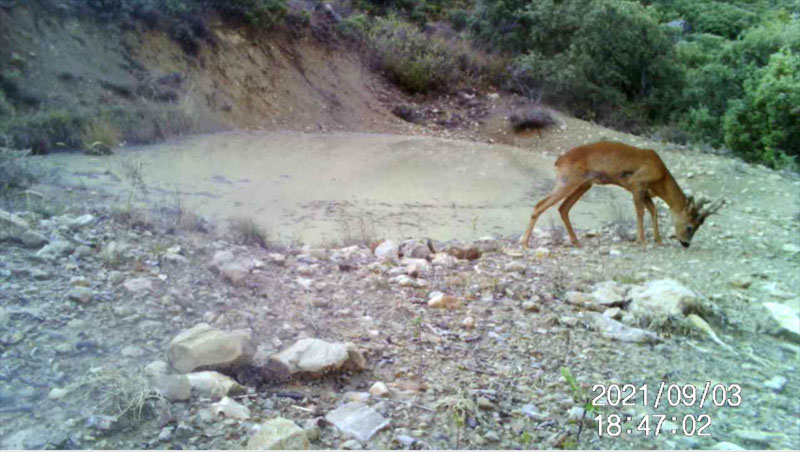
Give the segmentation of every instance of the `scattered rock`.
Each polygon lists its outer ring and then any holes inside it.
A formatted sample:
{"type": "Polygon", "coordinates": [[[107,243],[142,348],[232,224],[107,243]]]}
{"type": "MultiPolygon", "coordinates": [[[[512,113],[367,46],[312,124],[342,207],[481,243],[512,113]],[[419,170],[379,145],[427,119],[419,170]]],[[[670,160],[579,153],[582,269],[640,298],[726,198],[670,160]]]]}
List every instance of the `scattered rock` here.
{"type": "Polygon", "coordinates": [[[381,382],[376,382],[370,387],[369,392],[372,396],[379,397],[383,397],[389,393],[389,389],[385,383],[381,382]]]}
{"type": "Polygon", "coordinates": [[[582,313],[589,319],[592,329],[599,331],[601,335],[607,338],[624,342],[645,343],[655,343],[661,340],[657,335],[651,332],[637,328],[630,327],[620,322],[606,317],[601,314],[593,312],[582,313]]]}
{"type": "Polygon", "coordinates": [[[538,259],[542,259],[548,257],[552,254],[550,250],[544,247],[540,247],[534,250],[534,258],[538,259]]]}
{"type": "Polygon", "coordinates": [[[120,354],[124,357],[135,358],[139,358],[144,356],[148,353],[140,347],[133,345],[129,345],[121,348],[120,354]]]}
{"type": "Polygon", "coordinates": [[[399,248],[393,241],[389,240],[385,240],[375,248],[374,253],[376,257],[384,259],[392,260],[398,258],[399,248]]]}
{"type": "Polygon", "coordinates": [[[413,278],[407,275],[403,274],[390,279],[390,282],[397,284],[402,287],[422,288],[426,287],[427,283],[425,280],[413,278]]]}
{"type": "Polygon", "coordinates": [[[157,360],[150,363],[144,367],[144,371],[146,375],[151,376],[161,375],[165,375],[169,373],[169,364],[164,361],[157,360]]]}
{"type": "Polygon", "coordinates": [[[219,272],[220,268],[225,264],[234,260],[234,255],[232,251],[226,250],[224,251],[219,251],[214,254],[211,261],[209,262],[208,266],[212,271],[219,272]]]}
{"type": "Polygon", "coordinates": [[[191,393],[192,385],[189,379],[186,375],[171,375],[159,374],[151,377],[150,381],[153,388],[169,401],[184,401],[191,399],[191,393]]]}
{"type": "Polygon", "coordinates": [[[356,440],[352,439],[344,442],[340,445],[340,449],[345,450],[363,450],[363,446],[356,440]]]}
{"type": "Polygon", "coordinates": [[[482,255],[481,251],[474,247],[466,248],[454,247],[450,247],[446,252],[457,259],[475,260],[480,259],[481,255],[482,255]]]}
{"type": "Polygon", "coordinates": [[[517,261],[511,261],[505,265],[504,269],[506,272],[524,274],[527,270],[527,266],[523,262],[517,261]]]}
{"type": "Polygon", "coordinates": [[[780,448],[779,445],[787,439],[786,435],[782,433],[765,432],[761,431],[740,429],[733,431],[733,435],[738,439],[758,444],[762,446],[766,446],[771,449],[776,448],[780,448]]]}
{"type": "Polygon", "coordinates": [[[185,375],[188,379],[192,389],[200,395],[220,399],[225,396],[229,396],[241,394],[245,392],[245,388],[240,385],[233,379],[216,371],[203,371],[190,373],[185,375]]]}
{"type": "Polygon", "coordinates": [[[487,410],[491,410],[495,409],[495,405],[489,400],[485,397],[482,396],[477,398],[476,402],[478,407],[481,409],[487,410]]]}
{"type": "Polygon", "coordinates": [[[236,286],[242,285],[250,272],[248,268],[238,262],[228,262],[219,267],[219,272],[227,281],[236,286]]]}
{"type": "Polygon", "coordinates": [[[63,240],[57,240],[47,244],[36,253],[36,257],[47,260],[52,259],[69,254],[75,249],[71,242],[63,240]]]}
{"type": "Polygon", "coordinates": [[[213,404],[211,408],[215,414],[223,416],[227,418],[245,420],[250,418],[251,416],[250,410],[245,406],[226,396],[222,398],[219,402],[213,404]]]}
{"type": "Polygon", "coordinates": [[[466,329],[472,329],[476,326],[476,321],[474,317],[472,316],[466,316],[462,321],[462,327],[466,329]]]}
{"type": "Polygon", "coordinates": [[[25,246],[29,248],[39,248],[49,243],[49,240],[43,235],[35,231],[27,230],[20,235],[19,239],[23,244],[25,246]]]}
{"type": "Polygon", "coordinates": [[[631,300],[629,311],[639,318],[657,322],[662,322],[669,317],[681,317],[699,306],[699,296],[693,291],[674,280],[665,279],[651,281],[644,285],[635,286],[630,289],[628,296],[631,300]]]}
{"type": "Polygon", "coordinates": [[[341,368],[350,357],[348,350],[347,345],[343,343],[330,343],[320,339],[312,338],[306,338],[298,341],[288,348],[272,356],[272,359],[281,363],[289,370],[290,374],[294,374],[299,372],[320,373],[338,369],[341,368]]]}
{"type": "Polygon", "coordinates": [[[95,221],[95,217],[90,214],[85,214],[68,222],[68,227],[71,229],[79,229],[87,226],[91,224],[95,221]]]}
{"type": "Polygon", "coordinates": [[[363,442],[367,441],[377,432],[389,425],[389,421],[373,409],[363,403],[355,402],[350,402],[328,413],[325,417],[326,420],[337,427],[341,431],[363,442]]]}
{"type": "Polygon", "coordinates": [[[15,236],[23,233],[30,228],[30,226],[27,221],[14,214],[0,209],[0,238],[6,238],[15,236]]]}
{"type": "Polygon", "coordinates": [[[437,253],[433,255],[431,262],[432,266],[441,266],[445,268],[453,268],[457,263],[456,258],[449,254],[445,253],[437,253]]]}
{"type": "Polygon", "coordinates": [[[68,299],[84,304],[91,302],[94,298],[94,291],[87,287],[75,287],[68,292],[68,299]]]}
{"type": "Polygon", "coordinates": [[[788,381],[787,377],[777,375],[769,380],[765,381],[763,385],[768,388],[778,393],[782,391],[788,381]]]}
{"type": "Polygon", "coordinates": [[[286,256],[282,254],[276,253],[271,253],[267,255],[269,262],[279,266],[283,266],[285,264],[286,260],[286,256]]]}
{"type": "Polygon", "coordinates": [[[62,398],[69,394],[70,390],[63,388],[59,388],[55,387],[57,388],[52,388],[48,394],[48,398],[51,400],[57,400],[62,398]]]}
{"type": "Polygon", "coordinates": [[[780,331],[788,333],[792,337],[796,338],[800,337],[800,317],[794,309],[786,304],[773,302],[769,302],[762,304],[768,311],[770,315],[776,323],[780,331]]]}
{"type": "Polygon", "coordinates": [[[530,301],[523,302],[522,305],[523,310],[527,311],[528,312],[539,312],[540,310],[540,306],[538,302],[532,301],[528,300],[530,301]]]}
{"type": "Polygon", "coordinates": [[[247,449],[252,450],[305,450],[311,448],[310,442],[306,436],[303,429],[296,425],[293,421],[280,417],[266,422],[260,425],[257,432],[248,440],[247,449]]]}
{"type": "Polygon", "coordinates": [[[432,308],[443,308],[452,310],[460,308],[462,304],[461,300],[455,297],[435,292],[428,301],[428,306],[432,308]]]}
{"type": "Polygon", "coordinates": [[[615,281],[607,281],[595,284],[594,289],[591,296],[596,303],[608,306],[618,305],[624,302],[627,289],[619,283],[615,281]]]}
{"type": "Polygon", "coordinates": [[[144,277],[139,277],[126,280],[123,285],[127,290],[134,293],[138,293],[146,291],[152,291],[153,287],[151,279],[144,277]]]}
{"type": "Polygon", "coordinates": [[[753,283],[753,279],[747,275],[737,274],[732,277],[729,281],[730,285],[737,288],[741,288],[745,289],[750,287],[753,283]]]}
{"type": "Polygon", "coordinates": [[[709,450],[746,450],[746,449],[734,443],[723,441],[718,442],[710,447],[709,450]]]}
{"type": "Polygon", "coordinates": [[[791,254],[800,253],[800,246],[797,245],[792,243],[787,243],[782,246],[783,251],[791,254]]]}
{"type": "Polygon", "coordinates": [[[407,240],[401,243],[398,249],[399,256],[407,258],[428,259],[432,252],[428,242],[426,241],[415,239],[407,240]]]}
{"type": "Polygon", "coordinates": [[[185,257],[179,254],[175,253],[167,253],[164,257],[165,260],[171,262],[179,264],[188,264],[189,260],[185,257]]]}
{"type": "Polygon", "coordinates": [[[187,373],[199,368],[221,368],[232,367],[249,362],[255,353],[255,346],[252,340],[250,331],[244,330],[224,331],[213,328],[207,324],[201,323],[192,328],[182,332],[171,341],[169,352],[169,360],[173,368],[182,373],[187,373]]]}

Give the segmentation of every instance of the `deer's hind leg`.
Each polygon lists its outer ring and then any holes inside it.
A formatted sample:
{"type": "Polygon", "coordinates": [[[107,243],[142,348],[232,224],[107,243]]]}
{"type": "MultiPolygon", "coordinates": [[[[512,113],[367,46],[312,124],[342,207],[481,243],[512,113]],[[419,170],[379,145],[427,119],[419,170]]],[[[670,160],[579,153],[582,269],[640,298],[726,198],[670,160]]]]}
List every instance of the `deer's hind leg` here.
{"type": "Polygon", "coordinates": [[[536,222],[542,213],[563,199],[569,196],[579,189],[581,185],[580,183],[559,183],[551,193],[536,204],[529,223],[521,242],[524,248],[528,248],[529,239],[536,222]]]}
{"type": "Polygon", "coordinates": [[[564,223],[572,243],[576,247],[580,246],[576,235],[571,225],[569,218],[569,211],[578,200],[592,187],[592,181],[587,181],[582,184],[566,198],[566,200],[559,206],[559,212],[564,223]]]}

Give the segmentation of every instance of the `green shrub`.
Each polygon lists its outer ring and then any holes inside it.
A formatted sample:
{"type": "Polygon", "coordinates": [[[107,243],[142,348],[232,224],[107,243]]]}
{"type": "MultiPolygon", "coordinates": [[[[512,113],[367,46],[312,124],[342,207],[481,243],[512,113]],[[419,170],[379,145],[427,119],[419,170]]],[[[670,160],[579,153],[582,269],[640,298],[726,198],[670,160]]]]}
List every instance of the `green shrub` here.
{"type": "Polygon", "coordinates": [[[716,115],[712,115],[708,107],[702,106],[698,108],[691,108],[681,122],[681,127],[686,131],[693,142],[707,144],[718,147],[722,144],[723,136],[721,125],[721,117],[716,115]]]}
{"type": "Polygon", "coordinates": [[[0,146],[0,195],[5,196],[9,191],[23,189],[31,185],[36,180],[36,176],[32,170],[26,159],[30,153],[29,151],[21,151],[8,148],[4,146],[0,146]]]}
{"type": "MultiPolygon", "coordinates": [[[[618,124],[664,118],[680,103],[680,93],[683,82],[683,72],[675,57],[674,48],[668,35],[658,23],[653,10],[629,1],[596,1],[588,5],[581,0],[563,1],[551,12],[529,4],[522,17],[528,18],[529,23],[546,24],[544,30],[554,30],[553,42],[545,43],[547,36],[539,31],[532,32],[527,41],[534,49],[515,59],[509,75],[509,86],[516,90],[541,93],[547,101],[565,105],[575,113],[586,118],[595,118],[618,124]]],[[[534,5],[552,4],[547,0],[534,5]]]]}
{"type": "Polygon", "coordinates": [[[444,41],[428,37],[412,24],[401,21],[394,17],[378,19],[371,31],[369,39],[371,47],[375,50],[381,66],[391,80],[409,93],[422,93],[445,87],[457,77],[454,73],[455,63],[451,52],[444,41]]]}
{"type": "Polygon", "coordinates": [[[248,24],[254,25],[263,28],[269,28],[277,24],[284,18],[288,11],[286,4],[286,0],[212,0],[213,6],[224,15],[235,20],[241,20],[248,24]]]}
{"type": "Polygon", "coordinates": [[[15,109],[13,105],[7,98],[3,89],[0,89],[0,116],[9,116],[15,114],[15,109]]]}
{"type": "Polygon", "coordinates": [[[459,9],[453,9],[448,11],[447,16],[448,20],[452,26],[456,31],[462,31],[467,27],[469,18],[469,14],[466,10],[458,8],[459,9]]]}
{"type": "Polygon", "coordinates": [[[369,22],[367,16],[363,14],[355,14],[343,19],[338,25],[341,33],[350,38],[355,39],[361,39],[368,35],[369,29],[369,22]]]}
{"type": "Polygon", "coordinates": [[[724,118],[725,143],[735,152],[747,160],[760,161],[775,167],[785,165],[800,154],[800,75],[800,57],[787,47],[772,55],[767,66],[754,74],[744,85],[744,99],[733,101],[724,118]]]}

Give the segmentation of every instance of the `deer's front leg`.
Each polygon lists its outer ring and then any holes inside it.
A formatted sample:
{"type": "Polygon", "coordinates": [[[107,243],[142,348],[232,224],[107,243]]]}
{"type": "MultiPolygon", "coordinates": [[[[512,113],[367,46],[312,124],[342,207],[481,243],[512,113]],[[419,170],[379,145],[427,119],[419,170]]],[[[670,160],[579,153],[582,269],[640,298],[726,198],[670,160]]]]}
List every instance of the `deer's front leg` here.
{"type": "Polygon", "coordinates": [[[661,245],[662,241],[660,235],[659,227],[658,222],[657,210],[650,196],[646,196],[644,200],[645,206],[649,212],[652,220],[654,231],[654,239],[657,244],[661,245]]]}
{"type": "Polygon", "coordinates": [[[633,193],[634,195],[634,201],[636,213],[637,223],[637,243],[643,245],[645,244],[645,239],[643,221],[645,204],[644,200],[646,196],[644,192],[640,190],[638,190],[633,193]]]}

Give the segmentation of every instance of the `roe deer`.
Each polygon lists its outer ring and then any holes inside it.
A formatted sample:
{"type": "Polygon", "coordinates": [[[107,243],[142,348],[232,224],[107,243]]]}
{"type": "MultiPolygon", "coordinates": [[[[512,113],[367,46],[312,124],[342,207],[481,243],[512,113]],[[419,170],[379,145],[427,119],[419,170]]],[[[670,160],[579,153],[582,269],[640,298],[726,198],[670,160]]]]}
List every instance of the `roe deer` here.
{"type": "Polygon", "coordinates": [[[557,159],[555,163],[557,175],[556,185],[550,194],[536,204],[525,234],[521,240],[523,247],[527,248],[531,233],[538,218],[546,210],[563,199],[559,212],[573,245],[580,246],[568,216],[571,207],[595,184],[611,184],[619,186],[631,192],[635,203],[638,230],[637,243],[645,244],[643,220],[645,206],[649,212],[653,223],[655,243],[661,244],[656,208],[652,200],[653,195],[659,197],[667,203],[673,216],[676,238],[685,247],[689,247],[692,237],[708,216],[717,211],[725,204],[721,198],[704,209],[707,199],[696,200],[685,195],[657,153],[649,149],[642,149],[621,143],[604,141],[584,145],[572,149],[557,159]]]}

